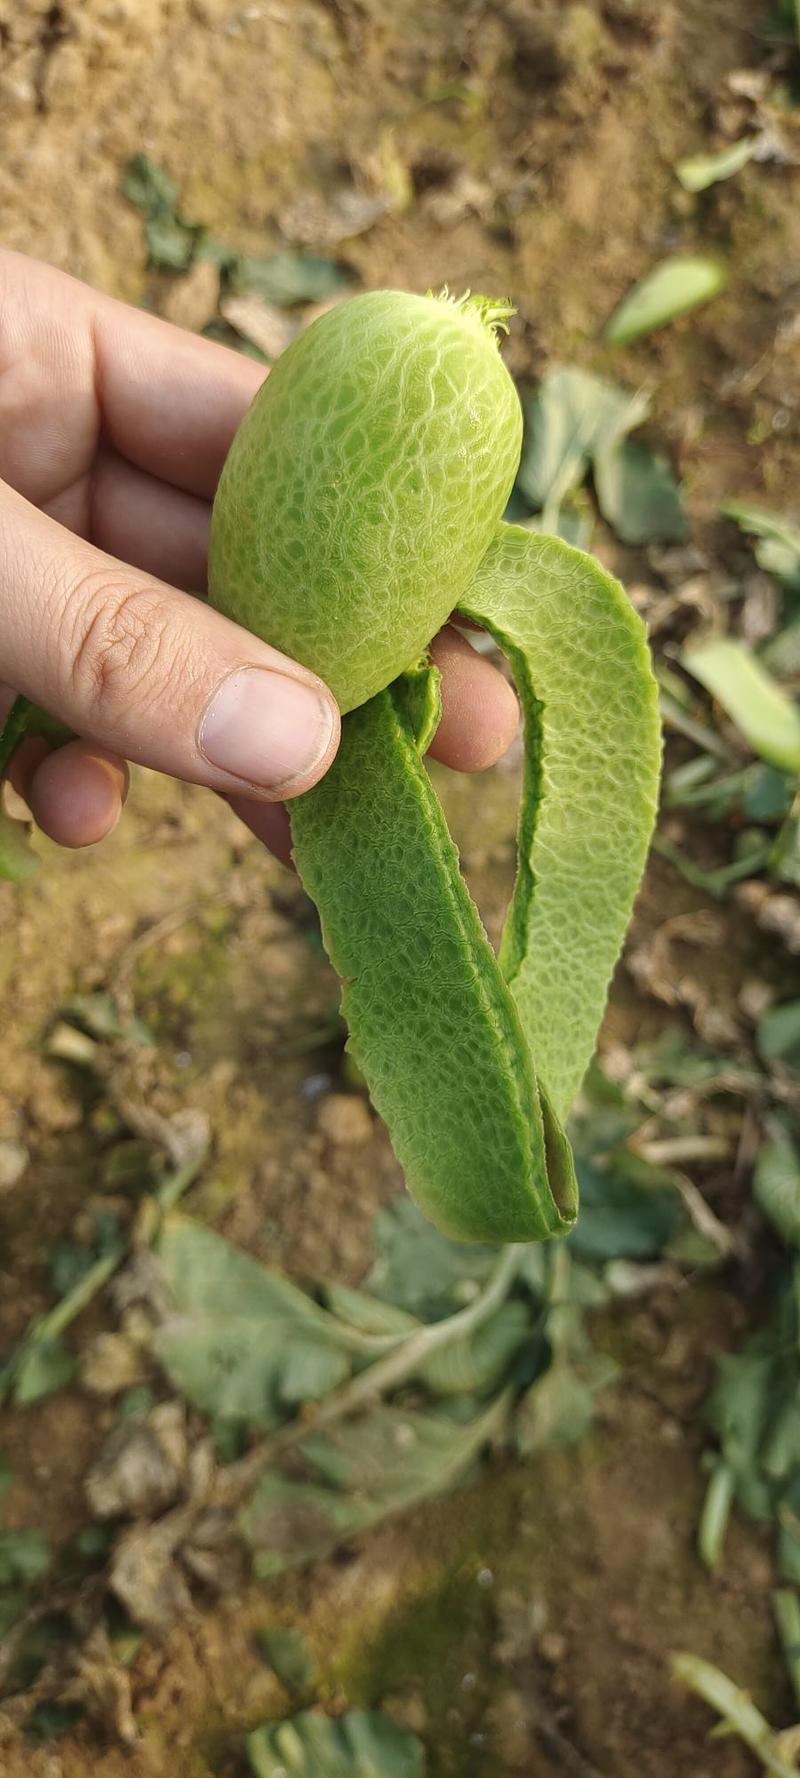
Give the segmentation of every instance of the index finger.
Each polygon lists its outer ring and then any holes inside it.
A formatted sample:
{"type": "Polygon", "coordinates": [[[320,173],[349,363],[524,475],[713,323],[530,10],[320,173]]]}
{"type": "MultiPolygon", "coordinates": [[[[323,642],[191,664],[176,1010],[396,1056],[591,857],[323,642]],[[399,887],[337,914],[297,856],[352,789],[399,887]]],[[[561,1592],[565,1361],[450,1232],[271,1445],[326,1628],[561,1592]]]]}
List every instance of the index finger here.
{"type": "Polygon", "coordinates": [[[137,467],[185,491],[209,500],[213,496],[227,451],[239,423],[266,375],[265,368],[246,356],[109,297],[94,294],[93,324],[98,388],[106,437],[118,452],[137,467]]]}

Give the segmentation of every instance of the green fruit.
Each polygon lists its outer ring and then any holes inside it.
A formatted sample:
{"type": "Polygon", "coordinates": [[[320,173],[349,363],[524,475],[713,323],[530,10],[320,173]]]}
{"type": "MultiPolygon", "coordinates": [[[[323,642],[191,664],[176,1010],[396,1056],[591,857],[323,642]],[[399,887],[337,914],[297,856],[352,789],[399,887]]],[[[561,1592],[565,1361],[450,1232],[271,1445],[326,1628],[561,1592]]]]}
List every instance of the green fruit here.
{"type": "Polygon", "coordinates": [[[500,357],[491,320],[504,314],[473,298],[459,303],[389,291],[356,296],[322,317],[286,350],[256,397],[232,444],[213,509],[209,571],[210,600],[226,614],[318,673],[331,686],[343,711],[355,708],[412,665],[456,605],[482,559],[513,484],[521,448],[522,418],[517,393],[500,357]]]}
{"type": "Polygon", "coordinates": [[[380,292],[340,305],[290,348],[255,401],[225,465],[212,524],[212,594],[218,606],[326,677],[347,710],[339,753],[323,780],[291,806],[294,856],[304,884],[319,908],[326,949],[344,981],[342,1002],[354,1054],[389,1130],[413,1195],[439,1228],[461,1239],[525,1241],[568,1232],[578,1205],[574,1166],[562,1123],[587,1064],[642,869],[655,813],[660,751],[657,699],[642,625],[619,586],[593,560],[561,543],[500,522],[520,449],[520,405],[498,355],[495,330],[509,311],[479,298],[460,304],[380,292]],[[498,960],[459,872],[457,854],[422,760],[440,715],[438,673],[420,656],[453,606],[486,626],[510,658],[525,721],[525,771],[519,816],[517,877],[498,960]]]}

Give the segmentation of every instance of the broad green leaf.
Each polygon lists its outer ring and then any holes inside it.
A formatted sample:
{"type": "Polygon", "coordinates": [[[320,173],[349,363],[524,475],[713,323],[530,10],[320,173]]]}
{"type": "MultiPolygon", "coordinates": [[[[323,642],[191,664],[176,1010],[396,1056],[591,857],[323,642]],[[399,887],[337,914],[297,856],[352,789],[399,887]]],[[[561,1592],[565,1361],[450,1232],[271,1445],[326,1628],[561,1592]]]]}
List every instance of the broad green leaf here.
{"type": "Polygon", "coordinates": [[[416,1736],[394,1724],[388,1716],[379,1712],[350,1711],[336,1721],[314,1712],[305,1712],[279,1725],[268,1725],[253,1732],[247,1739],[247,1753],[255,1778],[425,1778],[425,1757],[422,1745],[416,1736]]]}
{"type": "Polygon", "coordinates": [[[570,1238],[570,1250],[585,1260],[596,1263],[618,1258],[644,1260],[657,1258],[677,1232],[683,1217],[681,1201],[674,1189],[664,1185],[654,1170],[651,1182],[644,1184],[633,1175],[630,1156],[611,1155],[607,1167],[601,1168],[584,1159],[578,1160],[578,1176],[581,1193],[581,1216],[570,1238]]]}
{"type": "Polygon", "coordinates": [[[596,452],[609,446],[643,422],[649,405],[647,396],[641,393],[632,394],[591,373],[572,368],[561,368],[545,374],[535,393],[522,394],[525,427],[522,456],[516,484],[537,510],[561,505],[566,497],[580,485],[596,452]]]}
{"type": "Polygon", "coordinates": [[[324,1341],[319,1337],[308,1337],[300,1334],[288,1342],[285,1357],[281,1367],[278,1390],[281,1401],[290,1407],[298,1406],[305,1402],[320,1400],[346,1379],[350,1372],[350,1360],[347,1353],[324,1341]]]}
{"type": "Polygon", "coordinates": [[[374,1223],[376,1260],[368,1281],[372,1291],[384,1301],[422,1319],[438,1319],[465,1305],[485,1280],[497,1257],[496,1247],[451,1241],[426,1220],[410,1198],[402,1197],[389,1207],[378,1211],[374,1223]]]}
{"type": "Polygon", "coordinates": [[[761,1017],[758,1023],[756,1038],[759,1053],[765,1062],[779,1060],[800,1071],[800,1000],[791,1000],[769,1008],[761,1017]]]}
{"type": "Polygon", "coordinates": [[[487,1444],[498,1436],[508,1417],[508,1398],[500,1396],[476,1418],[460,1424],[442,1413],[406,1411],[394,1406],[379,1406],[366,1418],[340,1424],[328,1432],[310,1433],[298,1450],[314,1480],[299,1480],[274,1470],[265,1473],[241,1519],[244,1536],[254,1551],[255,1573],[264,1578],[322,1555],[341,1540],[357,1534],[417,1502],[455,1487],[487,1444]]]}
{"type": "Polygon", "coordinates": [[[567,1362],[555,1362],[528,1390],[518,1406],[514,1423],[517,1448],[524,1455],[528,1456],[550,1445],[577,1443],[586,1433],[592,1420],[595,1394],[613,1378],[617,1368],[611,1360],[598,1355],[579,1372],[567,1362]]]}
{"type": "Polygon", "coordinates": [[[13,1393],[15,1401],[20,1405],[30,1406],[63,1388],[73,1380],[76,1369],[76,1359],[60,1339],[34,1340],[24,1349],[15,1374],[13,1393]]]}
{"type": "Polygon", "coordinates": [[[512,1360],[535,1335],[535,1320],[530,1303],[510,1299],[468,1337],[450,1343],[428,1359],[414,1375],[433,1393],[442,1396],[469,1394],[484,1395],[498,1386],[507,1374],[512,1360]]]}
{"type": "MultiPolygon", "coordinates": [[[[792,620],[769,639],[760,652],[760,659],[769,670],[780,676],[794,676],[800,674],[800,617],[792,620]]],[[[798,586],[800,586],[800,566],[798,572],[798,586]]]]}
{"type": "Polygon", "coordinates": [[[13,819],[0,805],[0,879],[19,883],[27,880],[38,870],[39,860],[30,843],[30,828],[27,823],[13,819]]]}
{"type": "Polygon", "coordinates": [[[146,154],[141,153],[134,156],[125,169],[120,187],[122,194],[137,207],[148,215],[160,209],[174,210],[178,197],[177,186],[166,171],[150,159],[146,154]]]}
{"type": "Polygon", "coordinates": [[[168,1220],[156,1250],[175,1305],[175,1313],[167,1317],[154,1336],[154,1351],[174,1386],[201,1411],[221,1421],[238,1420],[266,1429],[284,1420],[289,1406],[326,1393],[348,1374],[349,1361],[339,1347],[341,1331],[336,1321],[280,1273],[272,1272],[207,1229],[178,1217],[168,1220]]]}
{"type": "Polygon", "coordinates": [[[757,136],[748,136],[738,140],[725,149],[713,154],[698,154],[684,159],[678,163],[675,169],[679,180],[687,191],[698,193],[714,184],[734,176],[752,157],[758,145],[757,136]]]}
{"type": "Polygon", "coordinates": [[[753,750],[771,763],[789,771],[800,771],[800,712],[754,656],[741,644],[731,638],[719,638],[699,647],[691,647],[682,652],[682,664],[712,695],[736,724],[753,750]]]}
{"type": "Polygon", "coordinates": [[[28,1586],[42,1577],[50,1567],[51,1555],[49,1541],[45,1533],[38,1527],[18,1530],[0,1530],[0,1587],[6,1587],[18,1582],[28,1586]]]}
{"type": "Polygon", "coordinates": [[[753,1184],[754,1197],[765,1217],[770,1221],[783,1242],[790,1247],[800,1248],[800,1152],[787,1131],[781,1130],[761,1146],[756,1162],[753,1184]]]}
{"type": "Polygon", "coordinates": [[[600,511],[621,540],[632,545],[658,540],[669,542],[682,541],[688,534],[688,524],[681,502],[678,486],[666,458],[638,442],[625,438],[608,448],[599,450],[594,456],[594,481],[600,511]]]}
{"type": "Polygon", "coordinates": [[[305,1639],[299,1630],[288,1627],[278,1627],[265,1626],[256,1633],[258,1641],[265,1658],[287,1690],[295,1696],[300,1697],[312,1691],[315,1683],[315,1664],[305,1639]]]}
{"type": "MultiPolygon", "coordinates": [[[[347,1325],[369,1335],[388,1336],[410,1332],[420,1325],[418,1318],[409,1314],[405,1310],[366,1292],[333,1282],[327,1282],[323,1287],[325,1300],[331,1311],[347,1325]]],[[[431,1227],[419,1218],[420,1228],[432,1232],[431,1227]]],[[[400,1200],[400,1204],[410,1204],[411,1200],[400,1200]]],[[[387,1217],[391,1218],[391,1212],[386,1212],[387,1217]]],[[[417,1218],[419,1213],[413,1207],[417,1218]]]]}
{"type": "Polygon", "coordinates": [[[659,264],[632,289],[615,311],[605,330],[604,337],[612,344],[625,344],[666,325],[674,319],[713,298],[726,286],[727,273],[720,263],[704,256],[676,256],[659,264]]]}
{"type": "Polygon", "coordinates": [[[350,290],[354,281],[352,272],[340,262],[315,255],[286,250],[263,258],[243,256],[237,257],[230,268],[229,277],[230,288],[237,293],[258,295],[280,307],[319,303],[350,290]]]}

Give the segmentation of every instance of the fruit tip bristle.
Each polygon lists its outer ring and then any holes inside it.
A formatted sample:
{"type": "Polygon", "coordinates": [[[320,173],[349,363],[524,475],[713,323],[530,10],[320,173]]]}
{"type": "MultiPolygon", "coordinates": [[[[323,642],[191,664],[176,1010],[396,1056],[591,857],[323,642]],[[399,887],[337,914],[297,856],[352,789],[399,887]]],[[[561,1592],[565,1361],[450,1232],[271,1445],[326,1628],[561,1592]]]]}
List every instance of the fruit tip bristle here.
{"type": "Polygon", "coordinates": [[[427,295],[439,301],[449,303],[461,312],[475,317],[492,336],[499,347],[501,335],[510,333],[510,319],[517,313],[517,309],[508,298],[499,299],[466,290],[460,298],[451,294],[446,283],[437,293],[429,288],[427,295]]]}

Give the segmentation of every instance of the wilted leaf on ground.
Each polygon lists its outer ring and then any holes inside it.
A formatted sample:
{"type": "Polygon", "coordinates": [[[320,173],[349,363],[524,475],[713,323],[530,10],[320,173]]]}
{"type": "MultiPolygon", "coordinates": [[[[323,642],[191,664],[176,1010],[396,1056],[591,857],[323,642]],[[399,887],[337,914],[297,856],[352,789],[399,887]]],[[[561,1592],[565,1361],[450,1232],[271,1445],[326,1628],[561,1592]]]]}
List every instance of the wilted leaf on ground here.
{"type": "Polygon", "coordinates": [[[33,1342],[23,1351],[15,1373],[14,1386],[14,1399],[19,1405],[30,1406],[62,1388],[72,1381],[76,1370],[76,1360],[60,1338],[33,1342]]]}
{"type": "Polygon", "coordinates": [[[468,1394],[484,1395],[499,1385],[507,1373],[514,1357],[534,1337],[535,1317],[529,1301],[511,1299],[502,1304],[495,1313],[470,1334],[452,1342],[430,1357],[414,1375],[434,1394],[447,1397],[468,1394]]]}
{"type": "Polygon", "coordinates": [[[423,1746],[416,1736],[401,1728],[382,1712],[351,1711],[336,1721],[315,1712],[304,1712],[283,1724],[262,1726],[247,1738],[247,1753],[255,1778],[424,1778],[425,1758],[423,1746]]]}
{"type": "Polygon", "coordinates": [[[517,485],[536,510],[558,505],[581,483],[597,450],[606,448],[642,423],[648,409],[647,395],[626,391],[591,373],[568,367],[547,372],[535,392],[522,393],[525,435],[517,485]]]}
{"type": "Polygon", "coordinates": [[[787,581],[800,583],[800,528],[780,515],[748,502],[731,500],[721,504],[720,513],[737,523],[742,530],[757,537],[756,558],[761,568],[787,581]]]}
{"type": "Polygon", "coordinates": [[[576,1443],[587,1433],[593,1416],[595,1395],[616,1375],[617,1367],[611,1358],[598,1354],[587,1359],[578,1370],[568,1362],[556,1362],[530,1386],[517,1408],[514,1423],[516,1445],[521,1454],[528,1456],[551,1445],[576,1443]]]}
{"type": "Polygon", "coordinates": [[[288,1405],[323,1395],[349,1372],[349,1360],[338,1347],[339,1333],[336,1320],[281,1274],[271,1271],[221,1237],[187,1219],[170,1218],[157,1245],[158,1258],[176,1308],[154,1335],[154,1351],[174,1386],[201,1411],[221,1420],[240,1420],[262,1428],[272,1427],[286,1417],[288,1405]]]}
{"type": "Polygon", "coordinates": [[[650,541],[680,542],[688,535],[688,523],[682,507],[678,486],[667,459],[636,441],[626,438],[597,452],[594,459],[594,481],[600,511],[620,539],[635,546],[650,541]]]}
{"type": "Polygon", "coordinates": [[[377,1213],[374,1225],[376,1260],[368,1280],[369,1289],[377,1296],[423,1319],[436,1319],[461,1307],[474,1295],[497,1259],[497,1249],[491,1246],[455,1242],[440,1234],[424,1218],[411,1199],[405,1196],[388,1208],[377,1213]]]}
{"type": "Polygon", "coordinates": [[[758,1023],[756,1038],[759,1053],[765,1062],[779,1060],[800,1071],[800,1000],[790,1000],[771,1007],[762,1015],[758,1023]]]}
{"type": "Polygon", "coordinates": [[[177,187],[165,170],[159,167],[144,154],[137,154],[127,165],[121,184],[121,192],[145,215],[145,232],[151,264],[158,269],[183,271],[187,269],[205,232],[203,226],[184,221],[179,214],[177,187]]]}
{"type": "Polygon", "coordinates": [[[758,1155],[754,1172],[753,1191],[756,1202],[785,1245],[800,1248],[800,1152],[787,1129],[778,1126],[770,1139],[763,1144],[758,1155]]]}
{"type": "Polygon", "coordinates": [[[262,1578],[320,1556],[342,1539],[355,1535],[412,1504],[455,1487],[487,1444],[498,1436],[507,1419],[508,1398],[501,1395],[477,1418],[458,1423],[444,1413],[405,1411],[395,1406],[379,1406],[369,1415],[308,1436],[297,1449],[314,1480],[299,1480],[274,1470],[265,1473],[242,1517],[242,1531],[254,1551],[254,1571],[262,1578]]]}
{"type": "Polygon", "coordinates": [[[681,657],[683,666],[711,693],[741,731],[753,751],[771,763],[788,771],[800,771],[800,713],[755,656],[734,639],[722,637],[684,650],[681,657]]]}
{"type": "Polygon", "coordinates": [[[697,193],[706,189],[715,183],[731,178],[751,159],[758,144],[758,139],[755,135],[742,138],[717,153],[709,154],[698,154],[684,159],[677,164],[675,170],[679,180],[686,190],[697,193]]]}
{"type": "Polygon", "coordinates": [[[323,302],[352,288],[354,280],[351,271],[338,260],[286,250],[265,257],[239,256],[232,263],[228,276],[228,288],[235,294],[255,294],[281,308],[323,302]]]}
{"type": "Polygon", "coordinates": [[[607,1169],[602,1169],[579,1157],[577,1167],[581,1198],[581,1214],[575,1229],[568,1238],[569,1250],[587,1261],[602,1262],[619,1257],[644,1260],[658,1257],[676,1233],[683,1219],[681,1200],[674,1189],[663,1184],[663,1175],[656,1170],[637,1167],[633,1156],[619,1155],[611,1158],[607,1169]],[[641,1183],[648,1174],[653,1183],[641,1183]]]}
{"type": "Polygon", "coordinates": [[[604,336],[609,343],[625,344],[666,325],[681,315],[708,301],[724,289],[727,281],[726,271],[719,262],[702,256],[676,256],[659,264],[634,286],[615,311],[605,329],[604,336]]]}
{"type": "Polygon", "coordinates": [[[48,1537],[39,1527],[18,1530],[0,1529],[0,1587],[7,1587],[15,1583],[28,1585],[42,1577],[50,1566],[51,1555],[48,1537]]]}
{"type": "Polygon", "coordinates": [[[290,1627],[274,1626],[264,1626],[257,1633],[258,1642],[266,1660],[287,1690],[296,1697],[301,1697],[312,1691],[315,1683],[315,1665],[304,1636],[299,1630],[290,1627]]]}

